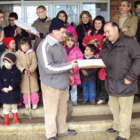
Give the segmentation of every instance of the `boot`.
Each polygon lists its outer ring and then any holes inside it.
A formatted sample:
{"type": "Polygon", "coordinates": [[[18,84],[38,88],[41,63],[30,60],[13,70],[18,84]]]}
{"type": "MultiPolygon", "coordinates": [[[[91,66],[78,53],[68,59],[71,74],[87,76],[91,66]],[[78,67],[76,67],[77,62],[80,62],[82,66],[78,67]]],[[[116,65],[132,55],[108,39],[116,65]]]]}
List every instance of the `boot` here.
{"type": "Polygon", "coordinates": [[[20,124],[20,121],[18,119],[18,114],[16,113],[12,113],[14,125],[15,123],[16,125],[20,124]]]}
{"type": "Polygon", "coordinates": [[[8,126],[9,124],[9,114],[4,114],[4,119],[3,126],[8,126]]]}

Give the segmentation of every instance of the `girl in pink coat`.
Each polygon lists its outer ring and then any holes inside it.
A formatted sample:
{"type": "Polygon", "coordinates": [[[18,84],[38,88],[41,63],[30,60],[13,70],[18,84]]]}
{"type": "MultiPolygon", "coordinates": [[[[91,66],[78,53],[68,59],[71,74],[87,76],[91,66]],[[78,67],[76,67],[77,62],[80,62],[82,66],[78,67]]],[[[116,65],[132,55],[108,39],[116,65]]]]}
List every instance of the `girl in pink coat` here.
{"type": "MultiPolygon", "coordinates": [[[[69,33],[66,38],[66,45],[64,47],[66,54],[68,63],[69,62],[70,62],[74,60],[83,59],[83,55],[81,51],[75,44],[76,44],[76,40],[73,34],[69,33]]],[[[77,67],[72,69],[71,68],[69,75],[69,82],[70,88],[71,100],[73,105],[77,105],[77,85],[80,85],[81,83],[80,75],[79,72],[79,68],[77,67]]]]}
{"type": "Polygon", "coordinates": [[[76,40],[77,43],[78,39],[78,36],[76,31],[74,27],[69,24],[67,20],[68,20],[68,16],[66,12],[62,10],[60,11],[59,11],[56,17],[64,21],[65,24],[67,28],[66,29],[66,33],[72,33],[74,36],[76,40]]]}

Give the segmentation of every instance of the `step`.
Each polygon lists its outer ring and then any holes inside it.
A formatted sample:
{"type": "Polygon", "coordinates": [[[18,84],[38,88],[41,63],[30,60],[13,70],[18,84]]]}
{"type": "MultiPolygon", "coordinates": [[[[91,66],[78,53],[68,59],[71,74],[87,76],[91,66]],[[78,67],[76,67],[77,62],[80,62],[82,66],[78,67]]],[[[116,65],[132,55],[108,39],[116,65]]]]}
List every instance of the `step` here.
{"type": "MultiPolygon", "coordinates": [[[[70,129],[74,129],[78,132],[91,131],[104,131],[111,127],[112,125],[112,115],[96,115],[92,116],[76,116],[71,118],[71,121],[68,122],[68,126],[70,129]]],[[[35,118],[31,120],[23,118],[24,119],[19,119],[21,120],[21,124],[17,126],[12,123],[12,120],[10,120],[10,125],[5,127],[4,128],[1,121],[0,123],[0,133],[3,134],[16,134],[23,133],[21,134],[27,133],[25,134],[34,133],[45,133],[45,131],[44,118],[35,118]]],[[[133,117],[132,121],[131,128],[139,128],[140,126],[140,114],[139,112],[137,113],[133,113],[133,117]]]]}
{"type": "MultiPolygon", "coordinates": [[[[82,116],[87,115],[85,116],[90,115],[96,115],[111,114],[111,112],[108,105],[106,104],[102,105],[81,105],[73,106],[73,111],[72,116],[82,116]]],[[[44,112],[43,107],[41,104],[38,109],[34,110],[31,111],[32,115],[33,118],[44,117],[44,112]]],[[[29,111],[24,108],[25,107],[21,107],[20,109],[19,107],[19,118],[28,118],[29,111]]],[[[133,110],[133,112],[139,112],[140,110],[140,103],[134,103],[133,110]]],[[[0,111],[1,116],[3,116],[3,112],[1,108],[0,111]]]]}

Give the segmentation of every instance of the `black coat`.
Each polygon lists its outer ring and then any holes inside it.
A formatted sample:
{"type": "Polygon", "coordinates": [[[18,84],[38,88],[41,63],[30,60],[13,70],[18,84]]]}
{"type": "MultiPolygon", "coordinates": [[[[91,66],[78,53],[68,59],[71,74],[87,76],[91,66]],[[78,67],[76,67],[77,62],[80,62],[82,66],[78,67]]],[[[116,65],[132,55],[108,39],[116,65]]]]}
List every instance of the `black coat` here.
{"type": "MultiPolygon", "coordinates": [[[[84,68],[86,69],[81,69],[81,80],[84,81],[88,81],[86,82],[91,81],[96,81],[96,77],[98,69],[96,68],[84,68]],[[87,71],[88,75],[87,76],[83,75],[82,70],[83,70],[87,71]]],[[[90,58],[89,59],[97,59],[93,56],[90,58]]],[[[85,59],[88,59],[86,58],[85,57],[84,55],[84,58],[85,59]]]]}
{"type": "Polygon", "coordinates": [[[139,75],[140,71],[140,47],[137,41],[136,41],[132,38],[125,35],[121,32],[120,31],[120,35],[116,42],[112,44],[110,41],[106,40],[104,44],[101,52],[101,56],[106,66],[107,66],[106,69],[107,76],[105,85],[106,87],[106,89],[109,95],[114,96],[128,96],[133,95],[138,92],[137,83],[137,76],[139,75]],[[132,82],[132,83],[128,85],[124,84],[124,79],[126,79],[132,82]]]}
{"type": "Polygon", "coordinates": [[[5,67],[4,65],[2,69],[0,69],[0,102],[2,103],[11,104],[15,104],[19,103],[20,99],[20,87],[21,77],[21,73],[14,64],[10,70],[9,70],[5,68],[5,67]],[[2,89],[5,87],[9,87],[9,84],[13,89],[13,90],[8,92],[8,93],[3,92],[2,89]]]}

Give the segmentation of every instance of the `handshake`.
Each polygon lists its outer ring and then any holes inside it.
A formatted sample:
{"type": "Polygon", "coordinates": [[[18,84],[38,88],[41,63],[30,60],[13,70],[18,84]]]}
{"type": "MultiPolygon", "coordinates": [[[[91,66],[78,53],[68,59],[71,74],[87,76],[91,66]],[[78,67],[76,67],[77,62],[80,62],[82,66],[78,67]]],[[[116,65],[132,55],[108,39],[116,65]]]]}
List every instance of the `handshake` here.
{"type": "Polygon", "coordinates": [[[5,93],[9,93],[8,92],[13,90],[13,89],[10,85],[7,89],[6,87],[1,90],[5,92],[5,93]]]}

